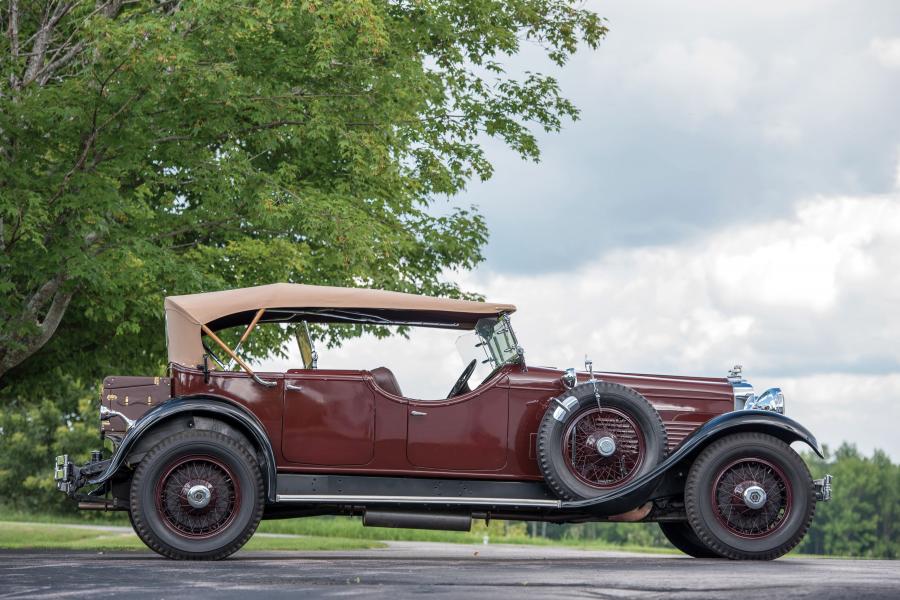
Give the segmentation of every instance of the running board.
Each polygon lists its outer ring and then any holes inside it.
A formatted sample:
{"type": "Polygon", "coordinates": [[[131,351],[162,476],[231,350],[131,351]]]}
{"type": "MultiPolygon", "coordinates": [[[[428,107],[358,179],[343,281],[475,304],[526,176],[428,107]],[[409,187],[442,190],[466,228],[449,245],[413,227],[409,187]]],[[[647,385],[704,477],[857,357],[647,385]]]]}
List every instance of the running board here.
{"type": "Polygon", "coordinates": [[[277,494],[276,501],[280,503],[354,504],[395,504],[440,505],[495,506],[558,508],[562,507],[562,502],[558,500],[549,500],[522,498],[441,497],[427,496],[411,496],[347,495],[297,494],[277,494]]]}
{"type": "Polygon", "coordinates": [[[559,509],[562,503],[542,481],[528,481],[468,480],[419,477],[404,477],[278,473],[276,503],[387,505],[499,506],[559,509]]]}

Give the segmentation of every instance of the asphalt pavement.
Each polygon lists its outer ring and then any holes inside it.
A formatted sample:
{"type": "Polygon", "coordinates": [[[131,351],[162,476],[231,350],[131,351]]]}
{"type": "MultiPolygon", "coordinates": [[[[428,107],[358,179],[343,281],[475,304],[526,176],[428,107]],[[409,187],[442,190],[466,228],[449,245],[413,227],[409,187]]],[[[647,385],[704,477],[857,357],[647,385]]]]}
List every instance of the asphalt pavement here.
{"type": "Polygon", "coordinates": [[[0,598],[38,598],[45,600],[77,598],[158,599],[318,598],[357,597],[395,599],[413,597],[454,598],[552,598],[557,599],[658,598],[673,599],[730,598],[849,598],[856,600],[875,598],[900,598],[900,561],[883,561],[790,558],[769,562],[740,562],[692,559],[680,556],[588,551],[567,548],[495,545],[464,545],[391,541],[386,549],[333,552],[239,552],[228,560],[212,563],[174,562],[148,552],[0,551],[0,598]]]}

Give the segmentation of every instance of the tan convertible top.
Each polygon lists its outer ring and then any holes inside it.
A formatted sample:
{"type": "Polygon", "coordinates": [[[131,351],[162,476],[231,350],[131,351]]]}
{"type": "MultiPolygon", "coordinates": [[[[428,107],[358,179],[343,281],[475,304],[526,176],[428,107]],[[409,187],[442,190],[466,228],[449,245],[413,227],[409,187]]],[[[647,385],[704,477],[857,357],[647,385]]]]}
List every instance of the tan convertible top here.
{"type": "Polygon", "coordinates": [[[471,329],[479,318],[515,312],[514,305],[441,298],[372,289],[331,287],[284,283],[214,292],[166,297],[165,304],[169,361],[192,367],[202,364],[204,351],[201,340],[203,326],[213,330],[244,324],[260,322],[309,320],[315,322],[418,323],[448,328],[471,329]]]}

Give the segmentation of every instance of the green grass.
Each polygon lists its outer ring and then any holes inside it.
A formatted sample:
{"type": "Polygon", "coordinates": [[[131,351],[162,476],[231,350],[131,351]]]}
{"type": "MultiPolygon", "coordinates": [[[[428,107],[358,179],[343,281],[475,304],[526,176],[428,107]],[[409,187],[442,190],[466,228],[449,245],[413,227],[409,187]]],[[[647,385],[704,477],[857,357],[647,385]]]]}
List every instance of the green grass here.
{"type": "MultiPolygon", "coordinates": [[[[469,544],[483,544],[483,535],[488,534],[490,544],[514,544],[548,546],[562,546],[590,550],[624,551],[660,554],[679,554],[674,548],[637,545],[622,545],[600,540],[556,539],[528,536],[521,524],[494,521],[486,528],[481,521],[473,521],[473,531],[462,532],[363,527],[360,518],[338,517],[308,517],[302,518],[267,520],[261,522],[258,532],[296,535],[303,536],[311,545],[314,539],[318,539],[318,546],[299,548],[292,547],[275,547],[282,543],[276,538],[266,538],[254,537],[248,545],[247,549],[343,549],[372,547],[380,541],[418,541],[469,544]],[[257,547],[261,540],[265,540],[266,547],[257,547]],[[358,542],[365,545],[350,546],[350,542],[358,542]],[[337,540],[333,546],[330,540],[337,540]]],[[[66,515],[51,515],[18,511],[0,506],[0,522],[24,522],[31,523],[130,526],[127,516],[124,512],[100,512],[88,511],[66,515]]],[[[125,543],[120,539],[105,539],[112,536],[101,536],[103,544],[125,543]]],[[[135,537],[133,548],[144,548],[135,537]]],[[[12,547],[0,539],[0,548],[12,547]]],[[[108,546],[114,548],[128,548],[133,546],[108,546]]]]}
{"type": "MultiPolygon", "coordinates": [[[[59,549],[105,551],[126,551],[147,550],[146,546],[141,542],[133,532],[113,532],[90,528],[75,528],[48,523],[0,522],[0,549],[59,549]]],[[[381,543],[372,540],[335,537],[306,536],[302,537],[276,537],[254,536],[244,548],[248,550],[270,551],[277,550],[344,550],[383,547],[381,543]]]]}
{"type": "MultiPolygon", "coordinates": [[[[613,543],[600,540],[554,539],[529,536],[513,524],[508,527],[502,522],[492,522],[488,529],[478,522],[473,522],[473,532],[461,532],[363,527],[360,518],[336,517],[310,517],[262,521],[257,532],[303,536],[287,538],[254,536],[244,549],[265,551],[288,550],[344,550],[382,547],[381,541],[422,541],[481,545],[486,532],[491,544],[514,544],[544,546],[559,546],[589,550],[621,551],[654,554],[682,554],[674,548],[613,543]]],[[[53,527],[60,524],[130,526],[127,515],[120,512],[85,512],[68,515],[53,515],[15,511],[0,507],[0,549],[44,548],[104,551],[109,550],[147,550],[133,533],[114,533],[96,529],[53,527]]],[[[807,555],[794,550],[786,556],[794,558],[853,558],[848,556],[807,555]]]]}
{"type": "MultiPolygon", "coordinates": [[[[493,522],[488,529],[476,522],[471,532],[461,532],[363,527],[360,519],[343,517],[311,517],[262,521],[257,532],[300,536],[289,538],[254,536],[244,548],[250,550],[345,550],[383,547],[382,541],[403,540],[481,545],[485,534],[489,535],[489,543],[571,547],[587,550],[603,550],[666,554],[678,553],[675,549],[629,545],[618,545],[598,540],[551,539],[527,536],[514,526],[507,528],[503,522],[493,522]]],[[[43,548],[97,550],[142,550],[146,548],[133,533],[108,532],[101,529],[67,528],[58,525],[74,524],[101,527],[105,525],[131,526],[123,513],[85,513],[63,516],[34,514],[0,509],[0,549],[43,548]]]]}
{"type": "Polygon", "coordinates": [[[15,510],[0,506],[0,522],[16,522],[64,524],[97,525],[104,526],[108,525],[123,526],[130,526],[127,512],[80,511],[69,514],[58,514],[39,512],[31,512],[15,510]]]}

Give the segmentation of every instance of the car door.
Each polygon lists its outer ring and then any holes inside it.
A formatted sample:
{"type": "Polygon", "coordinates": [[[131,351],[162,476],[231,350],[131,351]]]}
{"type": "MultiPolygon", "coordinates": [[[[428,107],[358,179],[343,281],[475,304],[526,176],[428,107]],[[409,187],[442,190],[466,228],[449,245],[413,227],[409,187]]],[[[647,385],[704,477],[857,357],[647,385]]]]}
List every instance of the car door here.
{"type": "Polygon", "coordinates": [[[501,383],[507,378],[503,375],[473,391],[453,399],[434,401],[408,400],[407,415],[407,458],[412,465],[429,469],[453,471],[495,471],[505,467],[507,460],[508,388],[501,383]]]}
{"type": "Polygon", "coordinates": [[[315,465],[342,466],[364,465],[372,461],[374,456],[375,416],[375,400],[371,389],[364,379],[362,371],[312,370],[290,370],[285,375],[284,408],[282,446],[282,454],[288,462],[315,465]]]}

